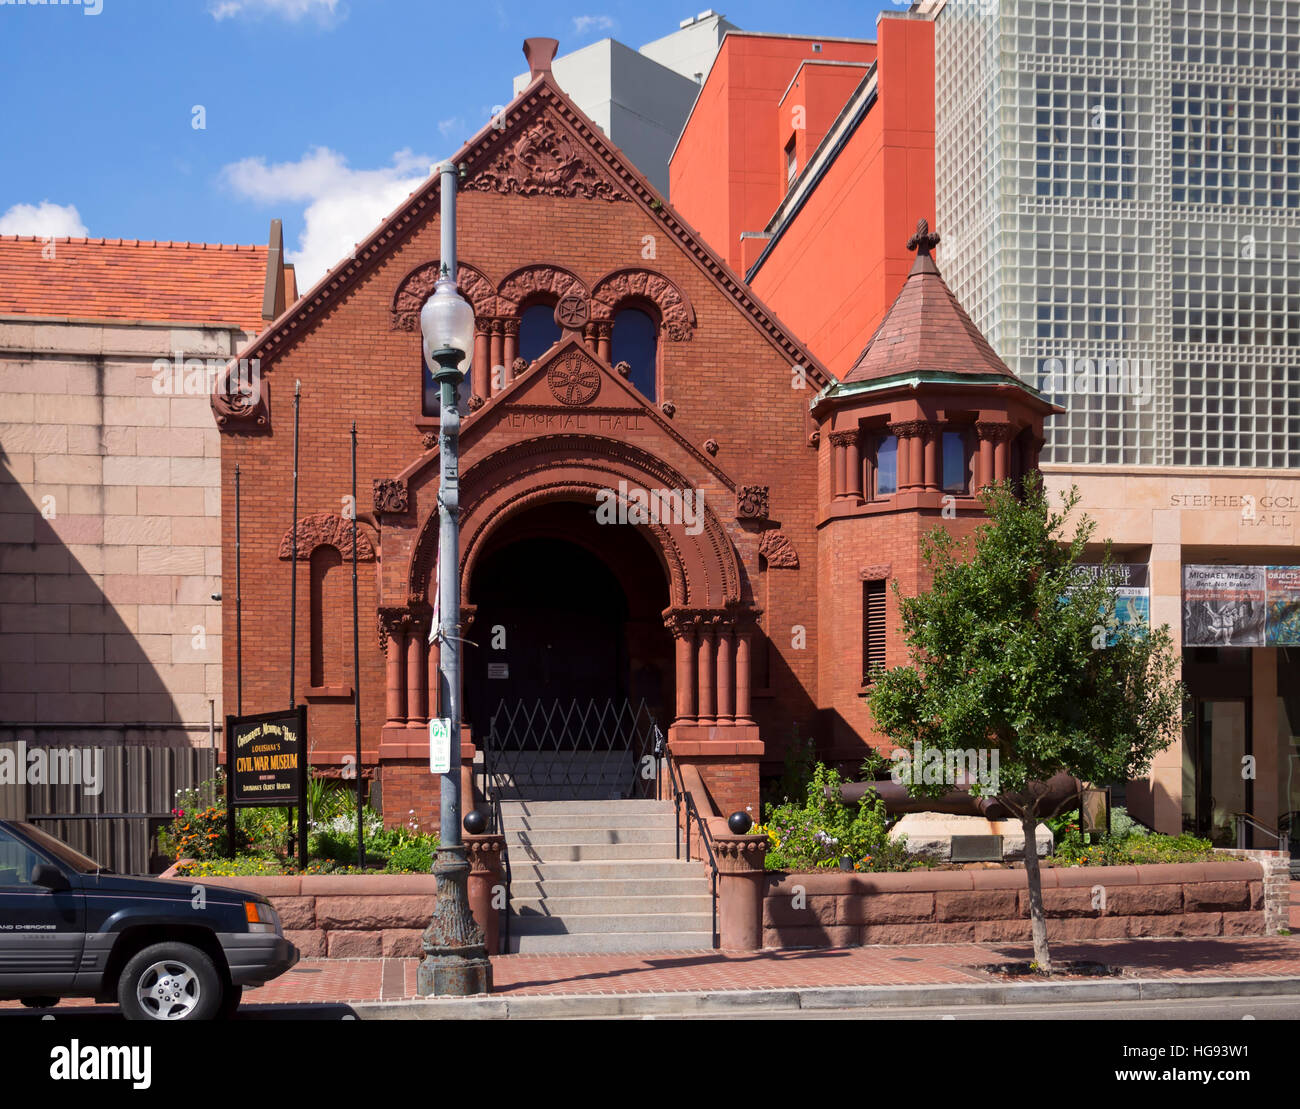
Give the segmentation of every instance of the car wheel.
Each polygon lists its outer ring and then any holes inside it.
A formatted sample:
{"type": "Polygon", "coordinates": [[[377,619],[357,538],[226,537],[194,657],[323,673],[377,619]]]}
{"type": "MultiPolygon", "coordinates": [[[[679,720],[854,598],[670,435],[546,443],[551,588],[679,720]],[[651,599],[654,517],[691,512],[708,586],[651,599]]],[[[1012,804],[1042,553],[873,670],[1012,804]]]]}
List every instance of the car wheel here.
{"type": "Polygon", "coordinates": [[[243,986],[227,986],[224,990],[221,1004],[218,1010],[218,1018],[225,1020],[233,1019],[242,1000],[243,986]]]}
{"type": "Polygon", "coordinates": [[[210,1020],[218,1013],[223,993],[221,978],[208,955],[196,947],[181,943],[158,943],[142,949],[127,962],[119,979],[117,1002],[128,1020],[210,1020]]]}

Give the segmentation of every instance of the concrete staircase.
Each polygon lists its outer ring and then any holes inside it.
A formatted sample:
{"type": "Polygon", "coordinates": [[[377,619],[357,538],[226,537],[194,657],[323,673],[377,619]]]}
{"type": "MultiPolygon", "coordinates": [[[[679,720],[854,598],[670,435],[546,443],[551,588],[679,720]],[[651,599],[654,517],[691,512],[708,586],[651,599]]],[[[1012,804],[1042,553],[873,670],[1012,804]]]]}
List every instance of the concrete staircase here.
{"type": "Polygon", "coordinates": [[[527,798],[537,802],[566,799],[610,800],[624,797],[636,780],[637,764],[631,752],[626,749],[607,751],[571,752],[512,752],[499,756],[493,768],[491,786],[494,795],[503,801],[527,798]]]}
{"type": "Polygon", "coordinates": [[[707,864],[676,859],[673,804],[646,800],[514,801],[501,802],[503,828],[512,873],[509,951],[516,953],[564,953],[711,949],[712,945],[712,903],[707,864]]]}

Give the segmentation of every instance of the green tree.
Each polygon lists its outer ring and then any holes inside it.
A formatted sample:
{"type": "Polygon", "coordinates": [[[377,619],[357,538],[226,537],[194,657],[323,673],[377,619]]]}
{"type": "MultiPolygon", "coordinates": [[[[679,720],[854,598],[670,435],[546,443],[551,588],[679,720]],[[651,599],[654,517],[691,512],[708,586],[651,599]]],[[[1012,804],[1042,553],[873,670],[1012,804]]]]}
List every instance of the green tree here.
{"type": "MultiPolygon", "coordinates": [[[[1177,676],[1178,663],[1169,629],[1121,626],[1116,619],[1116,589],[1108,574],[1085,575],[1078,571],[1096,524],[1083,515],[1066,541],[1066,524],[1079,499],[1077,488],[1062,496],[1055,511],[1037,473],[1026,477],[1019,499],[1007,483],[988,488],[981,497],[990,521],[961,543],[940,527],[923,539],[922,554],[933,581],[931,590],[906,599],[895,584],[911,664],[879,673],[868,701],[878,728],[900,746],[948,752],[983,750],[997,754],[998,782],[972,785],[975,795],[996,795],[1020,820],[1024,830],[1034,959],[1045,973],[1051,969],[1035,835],[1049,778],[1063,771],[1095,784],[1143,776],[1156,753],[1171,743],[1186,693],[1177,676]]],[[[909,784],[912,795],[938,796],[952,786],[909,784]]],[[[1106,541],[1102,563],[1111,566],[1110,541],[1106,541]]]]}

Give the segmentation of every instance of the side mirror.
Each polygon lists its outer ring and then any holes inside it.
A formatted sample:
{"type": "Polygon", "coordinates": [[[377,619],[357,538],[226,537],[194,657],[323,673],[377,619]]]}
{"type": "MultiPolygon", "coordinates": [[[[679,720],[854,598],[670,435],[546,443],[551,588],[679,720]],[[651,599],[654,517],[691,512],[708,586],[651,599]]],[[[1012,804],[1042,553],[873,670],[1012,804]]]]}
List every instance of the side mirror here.
{"type": "Polygon", "coordinates": [[[46,862],[41,862],[34,866],[31,875],[31,881],[33,885],[45,887],[53,891],[70,889],[70,883],[64,874],[58,867],[46,862]]]}

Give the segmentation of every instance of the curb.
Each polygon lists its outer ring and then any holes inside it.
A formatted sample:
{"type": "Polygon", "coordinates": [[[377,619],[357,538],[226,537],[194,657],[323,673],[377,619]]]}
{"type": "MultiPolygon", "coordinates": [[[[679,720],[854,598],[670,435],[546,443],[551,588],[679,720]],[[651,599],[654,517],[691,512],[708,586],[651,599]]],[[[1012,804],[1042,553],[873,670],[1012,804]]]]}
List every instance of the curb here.
{"type": "Polygon", "coordinates": [[[587,1018],[645,1015],[679,1016],[734,1011],[738,1009],[776,1011],[854,1008],[936,1007],[1065,1003],[1300,994],[1300,977],[1248,978],[1221,977],[1174,980],[1163,979],[1010,985],[860,986],[615,994],[528,995],[513,997],[439,998],[352,1003],[358,1018],[377,1020],[460,1019],[473,1020],[587,1018]]]}

